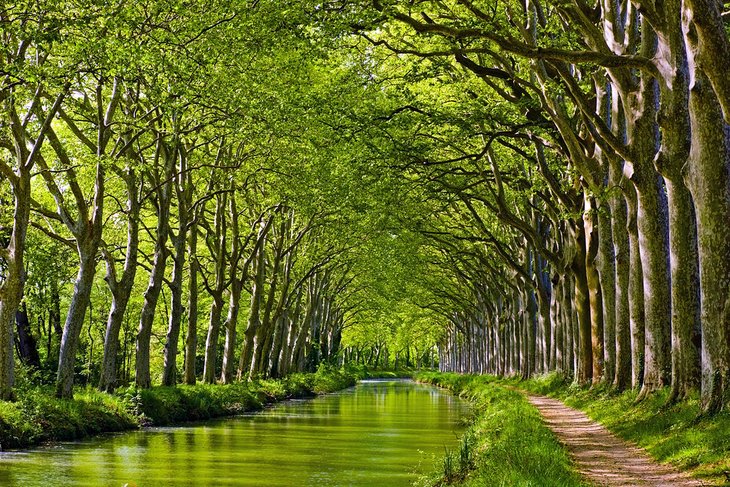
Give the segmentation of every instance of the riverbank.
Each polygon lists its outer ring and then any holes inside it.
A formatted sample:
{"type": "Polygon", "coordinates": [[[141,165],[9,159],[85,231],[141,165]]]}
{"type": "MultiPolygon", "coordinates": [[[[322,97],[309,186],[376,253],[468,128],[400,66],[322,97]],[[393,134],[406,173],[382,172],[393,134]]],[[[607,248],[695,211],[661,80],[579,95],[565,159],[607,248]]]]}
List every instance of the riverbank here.
{"type": "Polygon", "coordinates": [[[475,376],[433,372],[416,374],[415,380],[444,388],[473,403],[473,412],[467,419],[468,429],[461,439],[457,451],[447,451],[437,472],[423,479],[422,486],[456,485],[465,486],[498,485],[560,485],[566,487],[586,485],[579,476],[565,451],[552,433],[544,424],[537,410],[517,391],[502,386],[496,378],[488,376],[475,376]]]}
{"type": "Polygon", "coordinates": [[[123,389],[114,394],[103,393],[90,388],[76,391],[73,401],[54,398],[52,387],[28,386],[17,389],[18,400],[14,402],[0,401],[0,448],[5,449],[21,449],[48,442],[75,440],[106,432],[115,432],[135,429],[150,425],[166,425],[238,414],[262,409],[265,405],[287,399],[311,397],[351,387],[360,377],[356,373],[322,366],[316,373],[293,374],[282,379],[272,379],[225,385],[215,384],[181,385],[174,387],[155,387],[143,390],[123,389]]]}
{"type": "Polygon", "coordinates": [[[728,485],[730,481],[730,412],[726,411],[710,416],[702,414],[699,398],[694,396],[688,400],[669,404],[670,389],[666,388],[658,391],[637,403],[638,392],[634,390],[619,393],[607,386],[582,387],[557,374],[550,374],[545,376],[527,380],[513,379],[502,379],[501,383],[539,394],[559,399],[569,406],[583,411],[593,420],[601,424],[619,437],[642,447],[657,461],[670,464],[702,481],[704,485],[728,485]]]}
{"type": "MultiPolygon", "coordinates": [[[[669,388],[660,390],[637,403],[638,391],[617,392],[608,386],[579,386],[562,376],[552,374],[528,380],[442,373],[416,374],[416,380],[446,388],[474,403],[475,413],[470,420],[467,449],[475,452],[472,461],[464,463],[460,457],[470,457],[461,451],[450,454],[451,458],[446,458],[438,476],[432,477],[426,485],[469,485],[492,484],[491,479],[512,478],[507,484],[532,485],[555,484],[550,476],[568,470],[575,471],[563,448],[542,436],[547,430],[535,409],[518,389],[562,400],[568,406],[585,412],[590,419],[601,424],[618,437],[641,447],[657,462],[665,463],[700,480],[705,485],[728,485],[730,468],[730,412],[725,411],[712,416],[702,415],[699,398],[668,404],[669,388]],[[545,454],[557,456],[557,466],[545,462],[545,454]],[[521,466],[532,465],[523,472],[521,466]]],[[[572,481],[559,480],[558,485],[575,485],[572,481]]]]}

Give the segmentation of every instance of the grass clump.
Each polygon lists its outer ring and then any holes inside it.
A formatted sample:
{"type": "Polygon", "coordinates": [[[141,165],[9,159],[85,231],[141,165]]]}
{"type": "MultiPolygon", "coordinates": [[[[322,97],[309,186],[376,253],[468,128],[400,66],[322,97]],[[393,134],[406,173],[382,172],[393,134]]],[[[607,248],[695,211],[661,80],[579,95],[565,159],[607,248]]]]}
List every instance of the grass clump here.
{"type": "Polygon", "coordinates": [[[666,387],[637,402],[638,391],[634,390],[619,393],[607,385],[588,387],[578,386],[568,378],[553,373],[548,375],[523,381],[512,379],[505,382],[533,392],[558,398],[570,406],[585,411],[590,418],[602,424],[617,435],[642,447],[658,461],[672,464],[709,484],[727,485],[726,472],[730,471],[730,413],[726,411],[710,416],[702,414],[699,397],[695,396],[683,401],[674,403],[669,402],[670,390],[666,387]]]}
{"type": "Polygon", "coordinates": [[[566,453],[553,434],[543,423],[539,413],[519,392],[500,386],[493,377],[437,373],[425,373],[416,376],[417,380],[446,388],[472,402],[473,412],[467,431],[461,439],[457,450],[453,452],[447,451],[442,461],[440,471],[423,480],[423,485],[431,486],[452,485],[475,486],[580,486],[584,485],[566,453]]]}

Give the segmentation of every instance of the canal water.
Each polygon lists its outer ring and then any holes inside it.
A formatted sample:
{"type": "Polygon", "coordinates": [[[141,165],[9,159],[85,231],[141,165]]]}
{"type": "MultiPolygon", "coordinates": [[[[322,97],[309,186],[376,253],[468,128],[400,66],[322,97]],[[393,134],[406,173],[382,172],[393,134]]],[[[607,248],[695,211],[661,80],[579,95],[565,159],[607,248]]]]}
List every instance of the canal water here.
{"type": "Polygon", "coordinates": [[[347,390],[309,400],[286,401],[259,413],[177,427],[153,428],[101,437],[79,442],[59,444],[29,451],[0,453],[0,486],[135,486],[139,487],[176,486],[407,486],[421,474],[433,471],[446,448],[455,448],[461,428],[458,422],[468,408],[464,402],[433,387],[404,380],[364,381],[347,390]]]}

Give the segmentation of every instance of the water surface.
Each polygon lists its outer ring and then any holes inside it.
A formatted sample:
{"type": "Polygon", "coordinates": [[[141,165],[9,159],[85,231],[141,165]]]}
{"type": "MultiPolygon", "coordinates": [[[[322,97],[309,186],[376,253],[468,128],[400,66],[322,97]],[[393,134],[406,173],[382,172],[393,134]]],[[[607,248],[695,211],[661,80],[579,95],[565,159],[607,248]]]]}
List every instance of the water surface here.
{"type": "Polygon", "coordinates": [[[0,486],[10,486],[152,486],[407,486],[421,473],[430,472],[446,447],[453,448],[461,431],[458,421],[466,410],[465,403],[431,386],[397,381],[365,381],[350,389],[310,400],[287,401],[259,413],[179,427],[153,428],[22,452],[0,454],[0,486]]]}

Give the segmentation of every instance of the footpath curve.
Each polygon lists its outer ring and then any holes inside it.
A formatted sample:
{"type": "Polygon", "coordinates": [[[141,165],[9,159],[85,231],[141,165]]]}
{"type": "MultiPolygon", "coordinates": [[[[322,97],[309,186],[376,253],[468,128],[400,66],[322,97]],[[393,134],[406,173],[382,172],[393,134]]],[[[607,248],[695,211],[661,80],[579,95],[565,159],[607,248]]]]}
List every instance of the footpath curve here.
{"type": "Polygon", "coordinates": [[[600,486],[621,487],[637,486],[702,487],[702,483],[674,469],[670,466],[658,463],[642,449],[619,438],[604,427],[589,418],[585,413],[569,407],[558,400],[525,392],[528,401],[536,407],[543,417],[547,426],[553,431],[575,461],[577,469],[587,480],[600,486]]]}

